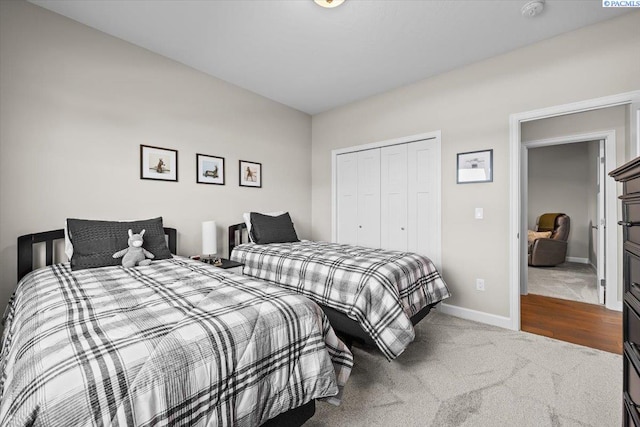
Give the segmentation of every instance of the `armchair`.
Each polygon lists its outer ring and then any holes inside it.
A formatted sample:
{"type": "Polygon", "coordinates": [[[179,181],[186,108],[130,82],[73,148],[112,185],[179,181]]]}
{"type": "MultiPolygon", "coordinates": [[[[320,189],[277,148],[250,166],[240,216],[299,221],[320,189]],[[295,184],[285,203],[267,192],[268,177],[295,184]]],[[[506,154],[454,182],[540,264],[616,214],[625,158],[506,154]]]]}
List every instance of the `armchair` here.
{"type": "Polygon", "coordinates": [[[538,218],[536,226],[536,231],[551,231],[551,236],[548,238],[538,238],[529,244],[528,264],[531,266],[554,266],[565,262],[568,244],[567,241],[569,236],[570,226],[570,218],[565,214],[543,214],[538,218]]]}

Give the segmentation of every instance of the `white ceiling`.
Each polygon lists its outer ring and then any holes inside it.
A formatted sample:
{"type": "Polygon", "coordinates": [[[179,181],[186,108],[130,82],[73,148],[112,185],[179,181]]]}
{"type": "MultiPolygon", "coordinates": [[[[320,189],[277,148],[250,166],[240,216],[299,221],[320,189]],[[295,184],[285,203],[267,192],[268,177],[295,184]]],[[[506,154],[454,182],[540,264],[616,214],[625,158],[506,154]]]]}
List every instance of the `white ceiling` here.
{"type": "Polygon", "coordinates": [[[602,8],[602,0],[547,0],[544,12],[536,18],[523,18],[520,10],[527,0],[492,1],[348,0],[336,9],[322,9],[311,0],[226,0],[204,1],[180,0],[113,0],[91,1],[65,0],[29,0],[33,3],[299,110],[314,114],[435,75],[600,21],[625,13],[631,9],[602,8]]]}

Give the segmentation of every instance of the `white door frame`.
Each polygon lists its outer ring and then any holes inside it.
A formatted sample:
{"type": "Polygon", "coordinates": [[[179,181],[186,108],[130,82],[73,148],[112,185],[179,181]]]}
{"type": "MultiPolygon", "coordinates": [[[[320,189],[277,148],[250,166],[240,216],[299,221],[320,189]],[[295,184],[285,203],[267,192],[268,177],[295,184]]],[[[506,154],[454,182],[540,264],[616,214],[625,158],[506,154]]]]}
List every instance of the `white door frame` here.
{"type": "Polygon", "coordinates": [[[434,140],[436,144],[436,164],[437,170],[435,171],[436,181],[435,185],[436,191],[436,200],[439,206],[435,219],[437,232],[435,245],[438,249],[439,254],[435,257],[431,258],[438,270],[442,273],[441,254],[441,228],[442,230],[441,207],[441,130],[387,140],[355,146],[332,150],[331,155],[331,164],[332,168],[331,177],[331,235],[332,242],[337,242],[337,156],[341,154],[395,145],[424,140],[434,140]]]}
{"type": "MultiPolygon", "coordinates": [[[[520,287],[522,248],[520,236],[521,230],[521,207],[522,199],[521,188],[522,150],[520,124],[524,122],[603,108],[640,102],[640,90],[573,103],[556,106],[525,112],[510,115],[510,227],[509,245],[510,249],[509,263],[510,295],[510,324],[512,330],[520,330],[520,287]]],[[[640,151],[640,140],[631,145],[635,148],[631,154],[634,158],[640,151]]]]}
{"type": "MultiPolygon", "coordinates": [[[[606,234],[605,244],[606,260],[606,307],[613,310],[622,311],[622,303],[617,300],[619,282],[618,277],[618,242],[616,181],[612,178],[605,175],[605,202],[606,222],[605,226],[606,234]]],[[[522,149],[522,158],[523,166],[528,164],[528,150],[534,148],[600,140],[605,140],[605,170],[610,171],[616,168],[617,164],[616,157],[616,130],[605,130],[581,134],[570,135],[521,143],[522,149]]],[[[527,232],[527,204],[528,196],[527,167],[523,167],[521,176],[522,202],[521,208],[522,217],[520,234],[524,236],[527,232]]],[[[527,265],[527,260],[525,256],[520,257],[522,271],[526,271],[527,265]]],[[[522,274],[521,279],[527,276],[522,274]]]]}
{"type": "MultiPolygon", "coordinates": [[[[596,228],[597,232],[596,247],[595,251],[597,258],[596,262],[598,299],[599,304],[606,304],[606,289],[602,285],[602,281],[607,281],[606,271],[607,245],[608,232],[611,232],[606,223],[607,213],[613,214],[608,207],[606,197],[608,193],[606,184],[608,177],[607,173],[608,167],[606,147],[606,139],[597,141],[598,146],[597,171],[596,216],[595,218],[597,223],[596,228]]],[[[617,301],[618,281],[616,280],[615,284],[616,296],[617,301]]],[[[593,223],[589,232],[593,236],[593,223]]],[[[594,159],[591,157],[592,166],[594,159]]],[[[616,257],[619,254],[615,250],[616,257]]]]}

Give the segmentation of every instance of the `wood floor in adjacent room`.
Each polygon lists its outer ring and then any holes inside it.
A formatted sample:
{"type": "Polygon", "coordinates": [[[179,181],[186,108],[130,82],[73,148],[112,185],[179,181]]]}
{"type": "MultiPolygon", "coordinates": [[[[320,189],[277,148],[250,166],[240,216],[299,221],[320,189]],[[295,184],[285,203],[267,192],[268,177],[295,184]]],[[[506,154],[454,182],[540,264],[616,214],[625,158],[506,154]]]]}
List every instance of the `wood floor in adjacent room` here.
{"type": "Polygon", "coordinates": [[[521,329],[524,331],[594,348],[622,355],[622,313],[607,309],[603,306],[531,294],[521,296],[521,329]]]}

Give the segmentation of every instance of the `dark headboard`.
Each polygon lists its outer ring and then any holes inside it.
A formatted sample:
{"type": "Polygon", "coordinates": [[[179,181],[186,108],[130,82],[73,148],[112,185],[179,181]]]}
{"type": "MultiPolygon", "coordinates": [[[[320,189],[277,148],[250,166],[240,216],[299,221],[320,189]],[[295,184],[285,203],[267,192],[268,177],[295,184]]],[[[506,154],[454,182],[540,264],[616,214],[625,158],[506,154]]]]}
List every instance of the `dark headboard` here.
{"type": "Polygon", "coordinates": [[[243,232],[248,228],[244,222],[243,223],[235,224],[228,227],[228,255],[230,259],[231,254],[234,247],[240,244],[245,243],[249,240],[247,235],[247,241],[243,241],[243,237],[247,234],[243,232]]]}
{"type": "MultiPolygon", "coordinates": [[[[64,239],[64,229],[49,231],[25,235],[18,237],[17,241],[18,251],[18,281],[27,274],[33,270],[33,245],[39,243],[45,243],[45,261],[47,266],[53,264],[53,242],[60,239],[64,239]]],[[[171,253],[176,255],[177,245],[177,231],[173,228],[164,227],[164,231],[168,239],[168,246],[171,253]]]]}

